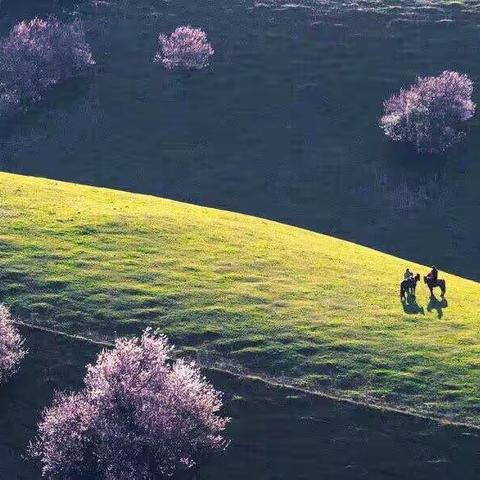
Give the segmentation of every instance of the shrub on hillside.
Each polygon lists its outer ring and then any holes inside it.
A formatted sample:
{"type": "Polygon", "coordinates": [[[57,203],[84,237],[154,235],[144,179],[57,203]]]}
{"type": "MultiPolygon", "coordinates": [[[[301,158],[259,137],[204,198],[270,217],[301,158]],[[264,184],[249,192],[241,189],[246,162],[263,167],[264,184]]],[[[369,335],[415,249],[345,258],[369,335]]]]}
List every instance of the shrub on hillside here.
{"type": "Polygon", "coordinates": [[[63,23],[53,17],[45,20],[37,18],[30,21],[23,21],[14,26],[7,37],[0,42],[0,111],[7,113],[14,111],[26,104],[40,100],[45,90],[80,74],[93,65],[94,61],[82,27],[79,21],[68,24],[63,23]]]}
{"type": "Polygon", "coordinates": [[[39,425],[39,435],[32,447],[32,453],[40,458],[45,476],[58,478],[93,478],[119,480],[166,478],[181,470],[190,469],[204,462],[212,452],[226,447],[226,442],[222,435],[228,420],[218,415],[222,404],[221,395],[203,378],[195,365],[181,360],[172,361],[172,349],[165,338],[157,332],[146,330],[140,339],[121,339],[116,341],[114,349],[100,354],[95,365],[88,365],[84,388],[78,393],[58,395],[52,406],[45,410],[39,425]]]}
{"type": "Polygon", "coordinates": [[[386,135],[394,141],[407,142],[414,145],[419,152],[437,153],[445,150],[462,139],[464,133],[461,129],[461,123],[472,117],[475,112],[475,105],[471,98],[473,90],[473,83],[467,75],[451,71],[445,71],[438,76],[424,77],[418,77],[416,83],[406,90],[402,89],[399,93],[394,95],[384,103],[384,114],[381,118],[380,124],[386,135]]]}
{"type": "Polygon", "coordinates": [[[14,325],[12,321],[9,309],[4,305],[0,303],[0,384],[4,383],[13,375],[17,372],[19,365],[21,361],[27,353],[23,346],[24,342],[14,325]]]}
{"type": "Polygon", "coordinates": [[[189,26],[180,26],[175,29],[175,31],[168,36],[163,34],[159,34],[159,50],[155,57],[155,62],[161,63],[168,69],[174,69],[178,68],[189,69],[202,69],[208,66],[209,59],[214,53],[212,46],[207,40],[205,32],[200,29],[189,26]]]}

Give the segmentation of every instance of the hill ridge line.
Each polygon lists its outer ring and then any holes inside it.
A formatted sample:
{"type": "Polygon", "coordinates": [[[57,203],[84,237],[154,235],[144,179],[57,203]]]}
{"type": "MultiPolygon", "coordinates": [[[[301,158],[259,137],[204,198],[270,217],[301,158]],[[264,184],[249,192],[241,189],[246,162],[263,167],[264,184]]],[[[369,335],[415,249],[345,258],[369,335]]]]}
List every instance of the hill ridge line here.
{"type": "MultiPolygon", "coordinates": [[[[420,267],[425,267],[421,260],[413,260],[397,256],[396,254],[345,238],[340,237],[302,226],[288,223],[268,217],[261,216],[249,213],[217,207],[156,195],[152,193],[145,193],[98,185],[56,179],[48,177],[28,175],[3,171],[0,171],[0,176],[22,178],[35,181],[46,182],[58,185],[71,186],[89,190],[96,190],[100,192],[113,193],[121,195],[136,197],[147,200],[153,200],[161,202],[166,202],[173,205],[181,207],[186,207],[201,211],[213,212],[223,215],[245,218],[260,222],[269,224],[283,228],[295,230],[301,233],[332,240],[348,246],[352,246],[387,257],[394,260],[399,260],[420,267]]],[[[442,270],[446,274],[460,278],[464,281],[476,284],[480,284],[480,280],[466,276],[450,270],[446,271],[442,270]]]]}

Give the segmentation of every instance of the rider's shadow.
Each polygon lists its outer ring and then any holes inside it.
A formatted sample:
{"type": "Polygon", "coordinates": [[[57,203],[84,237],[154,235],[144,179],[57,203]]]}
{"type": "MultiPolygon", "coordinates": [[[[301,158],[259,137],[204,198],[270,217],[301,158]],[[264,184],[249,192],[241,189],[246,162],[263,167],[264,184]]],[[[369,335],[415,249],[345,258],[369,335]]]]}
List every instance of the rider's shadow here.
{"type": "Polygon", "coordinates": [[[415,295],[408,293],[406,298],[402,299],[402,306],[405,313],[410,314],[420,314],[425,315],[424,308],[418,304],[415,295]]]}
{"type": "Polygon", "coordinates": [[[444,297],[443,296],[441,300],[439,300],[433,295],[432,295],[429,302],[427,306],[427,311],[431,313],[434,309],[437,312],[437,316],[440,320],[443,316],[443,309],[448,307],[448,303],[446,298],[444,297]]]}

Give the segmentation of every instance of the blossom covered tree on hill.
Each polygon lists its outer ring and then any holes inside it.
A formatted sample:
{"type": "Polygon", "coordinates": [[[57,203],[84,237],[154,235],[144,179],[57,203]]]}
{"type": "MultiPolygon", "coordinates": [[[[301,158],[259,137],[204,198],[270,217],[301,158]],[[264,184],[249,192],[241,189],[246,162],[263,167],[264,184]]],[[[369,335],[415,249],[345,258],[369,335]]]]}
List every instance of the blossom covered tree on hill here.
{"type": "Polygon", "coordinates": [[[39,426],[39,436],[32,448],[32,453],[40,458],[46,477],[79,478],[90,475],[95,478],[113,480],[146,480],[169,477],[181,470],[190,469],[200,465],[214,452],[225,448],[227,443],[222,434],[229,420],[219,415],[222,404],[221,395],[201,375],[195,364],[180,360],[172,361],[172,348],[164,337],[157,332],[147,329],[140,339],[121,339],[116,341],[114,350],[101,352],[95,365],[88,366],[84,388],[78,393],[58,395],[51,407],[45,410],[39,426]]]}
{"type": "Polygon", "coordinates": [[[475,105],[471,98],[473,91],[473,83],[467,75],[452,71],[445,71],[438,76],[418,77],[416,83],[406,90],[402,89],[399,93],[394,95],[384,103],[384,114],[381,118],[380,125],[387,136],[393,140],[412,144],[420,152],[435,153],[442,152],[461,140],[465,135],[461,128],[461,124],[472,117],[475,112],[475,105]]]}
{"type": "Polygon", "coordinates": [[[84,72],[95,63],[80,21],[75,21],[69,24],[64,23],[52,17],[47,19],[36,18],[29,21],[23,21],[14,26],[7,37],[0,42],[0,111],[4,113],[14,112],[26,104],[39,101],[46,90],[54,85],[61,83],[84,72]]]}
{"type": "Polygon", "coordinates": [[[209,59],[214,53],[212,46],[207,40],[206,33],[200,29],[189,26],[179,26],[169,35],[159,34],[159,50],[155,57],[154,61],[158,63],[162,63],[167,69],[171,70],[179,68],[187,69],[195,69],[199,70],[207,67],[209,63],[209,59]]]}
{"type": "Polygon", "coordinates": [[[24,346],[24,341],[15,327],[13,323],[9,309],[4,305],[0,303],[0,384],[5,383],[9,378],[17,372],[20,363],[25,356],[27,352],[24,346]]]}

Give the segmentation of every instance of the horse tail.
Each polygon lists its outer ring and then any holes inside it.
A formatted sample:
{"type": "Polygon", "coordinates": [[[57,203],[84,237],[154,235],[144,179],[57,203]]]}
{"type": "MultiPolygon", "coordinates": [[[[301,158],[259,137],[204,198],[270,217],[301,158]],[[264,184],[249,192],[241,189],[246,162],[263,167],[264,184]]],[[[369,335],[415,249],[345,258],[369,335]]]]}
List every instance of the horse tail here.
{"type": "Polygon", "coordinates": [[[403,299],[405,290],[404,291],[403,281],[400,285],[400,298],[403,299]]]}

